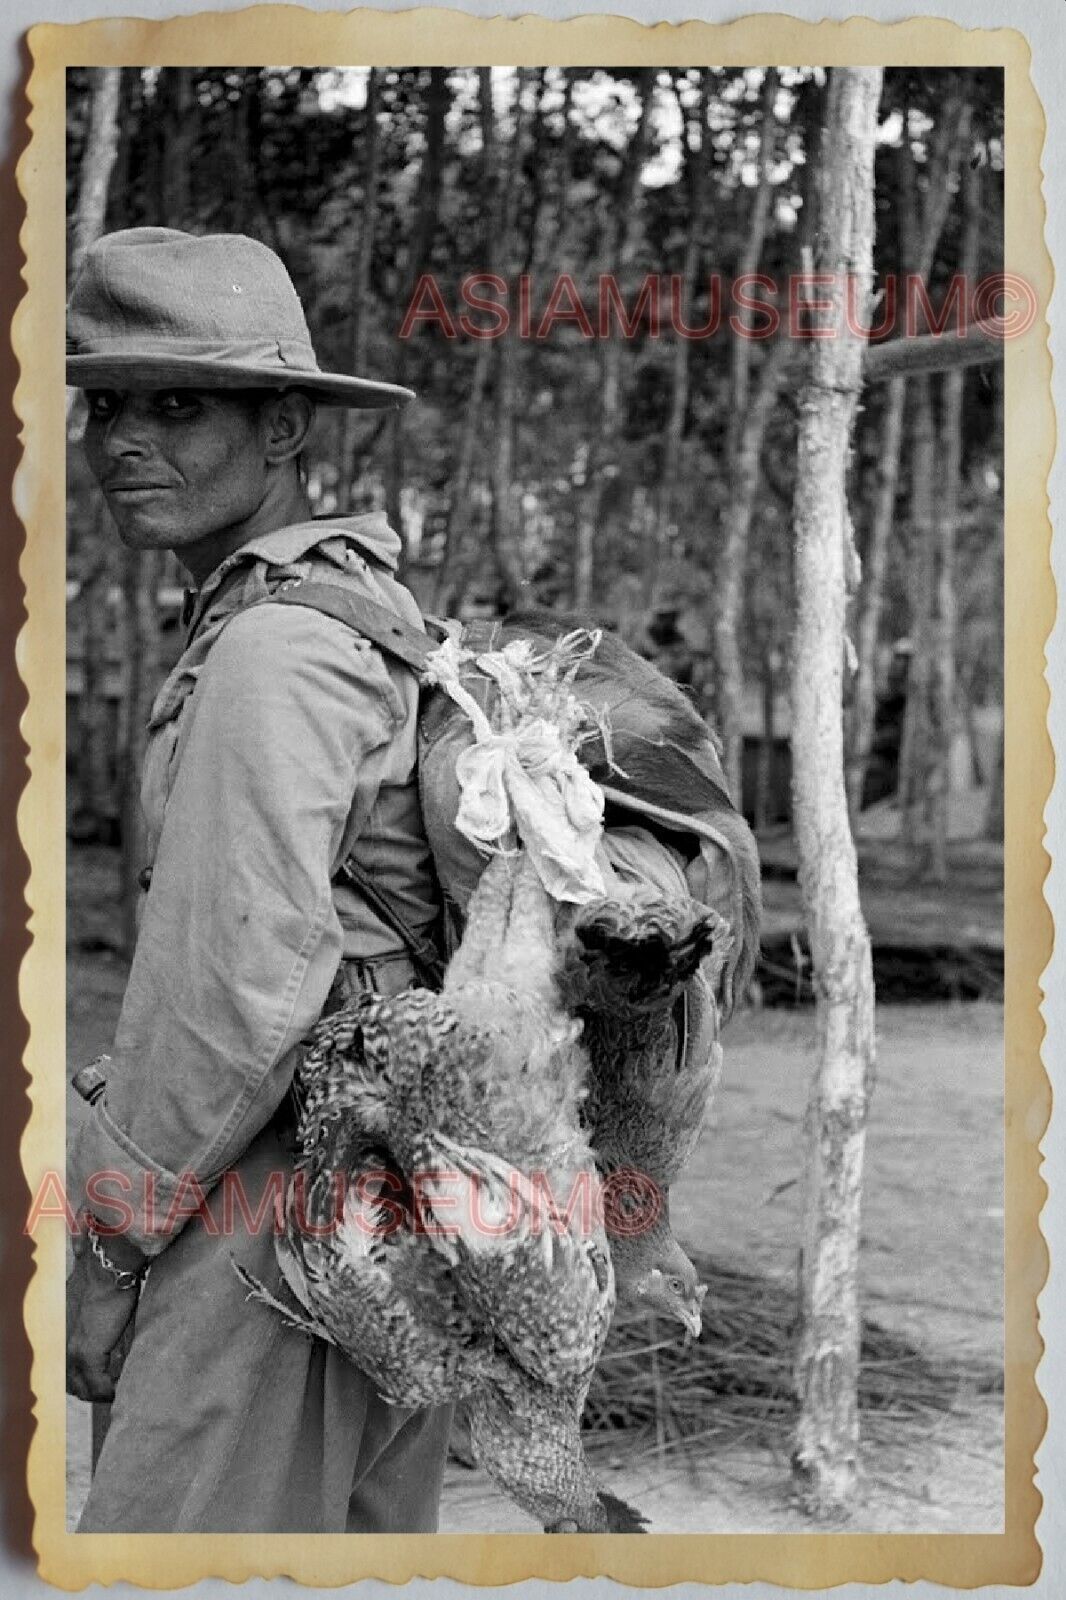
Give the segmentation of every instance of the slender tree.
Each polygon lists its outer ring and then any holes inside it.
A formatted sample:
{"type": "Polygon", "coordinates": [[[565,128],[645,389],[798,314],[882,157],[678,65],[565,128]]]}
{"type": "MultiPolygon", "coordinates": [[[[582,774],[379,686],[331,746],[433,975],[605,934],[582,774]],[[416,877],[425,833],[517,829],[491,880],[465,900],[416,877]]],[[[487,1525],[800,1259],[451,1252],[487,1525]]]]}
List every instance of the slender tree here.
{"type": "MultiPolygon", "coordinates": [[[[490,448],[490,509],[489,538],[497,572],[500,594],[506,609],[512,607],[520,596],[523,573],[514,527],[514,499],[516,388],[518,381],[519,347],[512,332],[496,342],[496,396],[494,433],[490,448]]],[[[528,125],[525,100],[534,78],[533,69],[520,68],[517,75],[514,126],[503,177],[503,197],[500,215],[501,231],[500,254],[505,271],[517,264],[520,249],[517,234],[518,209],[528,125]]],[[[529,236],[520,247],[528,253],[529,236]]]]}
{"type": "Polygon", "coordinates": [[[915,861],[919,859],[925,840],[925,794],[930,737],[928,702],[932,663],[931,655],[932,586],[934,574],[934,503],[937,441],[932,399],[932,377],[923,373],[912,380],[909,515],[907,562],[910,651],[907,684],[907,701],[901,736],[898,786],[902,836],[915,861]]]}
{"type": "MultiPolygon", "coordinates": [[[[934,592],[935,572],[937,445],[931,374],[922,371],[910,383],[912,425],[911,502],[908,586],[911,616],[911,649],[906,710],[901,741],[899,789],[903,834],[918,869],[928,871],[932,865],[929,852],[929,787],[933,780],[935,735],[932,723],[931,696],[934,673],[934,592]]],[[[957,182],[960,163],[968,143],[971,112],[961,88],[956,88],[944,109],[930,147],[927,180],[921,203],[917,250],[907,250],[920,281],[928,285],[957,182]]],[[[913,208],[913,189],[904,208],[904,225],[908,227],[913,208]]]]}
{"type": "MultiPolygon", "coordinates": [[[[458,610],[465,584],[464,555],[460,533],[464,533],[466,545],[470,544],[469,530],[463,526],[472,518],[471,484],[481,420],[492,360],[492,340],[485,338],[478,340],[453,475],[444,542],[444,552],[438,576],[436,604],[441,611],[458,610]]],[[[492,276],[496,271],[504,186],[501,180],[498,131],[495,112],[491,68],[482,67],[478,69],[478,115],[481,139],[480,190],[483,208],[482,271],[492,276]]]]}
{"type": "MultiPolygon", "coordinates": [[[[587,612],[591,604],[594,586],[597,537],[603,534],[611,482],[617,467],[616,449],[622,403],[622,340],[614,336],[602,341],[602,378],[597,432],[591,444],[587,487],[577,528],[577,548],[575,553],[573,598],[576,609],[587,612]]],[[[613,210],[608,269],[623,284],[637,249],[639,216],[637,206],[640,175],[647,155],[649,123],[654,85],[654,69],[642,68],[635,74],[634,85],[638,103],[637,123],[622,158],[613,210]]]]}
{"type": "Polygon", "coordinates": [[[103,231],[111,176],[117,156],[119,139],[118,116],[120,94],[121,68],[103,68],[90,70],[90,106],[89,127],[80,168],[77,209],[74,221],[70,269],[73,278],[85,252],[103,231]]]}
{"type": "MultiPolygon", "coordinates": [[[[957,582],[956,551],[960,509],[964,423],[964,370],[956,369],[942,375],[938,491],[935,522],[935,578],[931,627],[930,766],[927,796],[929,815],[929,850],[928,875],[933,882],[948,882],[948,845],[952,750],[956,725],[957,582]]],[[[976,280],[980,218],[980,168],[967,162],[963,177],[964,215],[960,269],[966,284],[976,280]]]]}
{"type": "Polygon", "coordinates": [[[817,998],[818,1062],[813,1075],[807,1117],[807,1161],[800,1272],[800,1318],[794,1369],[800,1407],[792,1467],[802,1500],[811,1514],[826,1515],[848,1507],[855,1481],[858,1440],[859,1314],[857,1276],[860,1204],[867,1110],[874,1065],[873,988],[870,943],[859,903],[856,854],[850,830],[844,783],[842,694],[845,607],[851,533],[845,490],[847,458],[860,389],[863,337],[846,326],[842,284],[850,278],[868,301],[872,273],[873,167],[881,68],[849,68],[830,71],[815,194],[814,267],[831,274],[836,311],[833,338],[812,341],[807,376],[800,395],[797,479],[794,509],[796,614],[791,667],[793,806],[805,916],[809,932],[817,998]]]}
{"type": "MultiPolygon", "coordinates": [[[[687,223],[684,253],[680,278],[686,313],[691,322],[690,308],[696,296],[700,260],[703,253],[710,170],[710,138],[708,126],[709,68],[700,69],[699,93],[694,111],[688,112],[679,94],[678,101],[683,126],[687,126],[683,168],[687,191],[687,223]]],[[[672,348],[670,406],[664,434],[658,510],[660,537],[664,537],[675,517],[680,494],[682,440],[689,403],[692,340],[675,336],[672,348]]]]}
{"type": "MultiPolygon", "coordinates": [[[[368,72],[364,118],[365,132],[362,143],[364,171],[362,204],[352,211],[352,264],[350,316],[350,343],[353,372],[365,373],[367,365],[367,315],[370,293],[370,281],[379,207],[380,160],[379,110],[381,69],[372,67],[368,72]]],[[[358,414],[354,409],[345,408],[340,411],[340,470],[341,509],[351,511],[357,473],[358,414]]]]}
{"type": "MultiPolygon", "coordinates": [[[[859,816],[873,739],[876,709],[877,659],[890,540],[894,524],[904,430],[906,382],[903,376],[890,379],[883,399],[875,485],[868,537],[863,552],[863,570],[855,633],[856,663],[854,691],[849,728],[847,778],[849,805],[854,822],[859,816]]],[[[907,251],[913,232],[909,217],[913,202],[913,155],[905,138],[896,151],[896,216],[899,241],[895,262],[901,276],[908,270],[907,251]]]]}
{"type": "MultiPolygon", "coordinates": [[[[82,681],[75,723],[78,753],[76,823],[81,838],[97,839],[106,828],[113,813],[107,748],[106,663],[106,604],[110,573],[102,504],[96,496],[93,520],[87,532],[88,553],[84,562],[77,604],[81,614],[82,681]]],[[[77,205],[73,223],[70,271],[73,279],[86,252],[104,230],[111,181],[119,153],[119,113],[122,74],[119,68],[91,70],[88,133],[80,165],[77,205]]],[[[68,432],[74,424],[73,390],[68,391],[68,432]]]]}
{"type": "MultiPolygon", "coordinates": [[[[750,391],[753,344],[751,314],[745,311],[730,344],[730,406],[726,448],[726,468],[730,489],[717,568],[713,622],[718,730],[723,746],[725,772],[738,805],[741,799],[743,673],[739,638],[747,547],[753,513],[762,440],[789,360],[787,341],[780,337],[763,363],[759,390],[753,404],[750,391]]],[[[777,71],[768,68],[762,85],[758,174],[744,240],[737,262],[737,278],[750,279],[760,265],[770,214],[772,194],[771,167],[775,128],[774,105],[778,87],[777,71]]]]}
{"type": "MultiPolygon", "coordinates": [[[[446,68],[431,68],[427,82],[424,152],[420,168],[415,222],[407,247],[397,304],[408,305],[416,285],[428,267],[439,223],[442,185],[445,125],[450,99],[446,68]]],[[[386,419],[389,435],[385,474],[386,507],[390,523],[398,534],[403,535],[401,496],[405,465],[403,412],[397,409],[386,419]]],[[[404,384],[407,372],[407,347],[403,341],[398,341],[396,382],[404,384]]],[[[406,563],[407,543],[404,539],[401,560],[406,563]]]]}

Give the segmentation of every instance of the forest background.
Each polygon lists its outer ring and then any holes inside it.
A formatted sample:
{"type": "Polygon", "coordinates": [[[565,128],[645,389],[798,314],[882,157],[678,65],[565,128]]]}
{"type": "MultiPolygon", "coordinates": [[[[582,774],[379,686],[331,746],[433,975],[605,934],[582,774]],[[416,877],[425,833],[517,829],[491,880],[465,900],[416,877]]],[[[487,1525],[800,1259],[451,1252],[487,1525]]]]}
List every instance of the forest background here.
{"type": "MultiPolygon", "coordinates": [[[[299,290],[322,365],[407,383],[419,398],[402,416],[325,412],[307,458],[316,513],[385,508],[404,541],[404,576],[426,607],[453,614],[498,613],[519,602],[594,613],[688,688],[723,740],[727,769],[758,832],[772,842],[790,815],[786,664],[792,615],[792,508],[799,383],[806,344],[736,294],[786,309],[789,278],[810,267],[808,184],[826,84],[820,69],[545,69],[121,69],[72,71],[68,78],[69,268],[98,233],[136,224],[251,233],[281,253],[299,290]],[[598,337],[603,295],[613,296],[611,337],[598,337]],[[472,307],[474,297],[509,308],[508,331],[496,311],[472,307]],[[661,302],[658,333],[648,312],[652,293],[661,302]]],[[[915,881],[948,882],[953,833],[1002,835],[1002,385],[998,362],[866,382],[849,472],[849,501],[861,571],[851,604],[852,669],[847,685],[848,787],[853,816],[880,803],[915,881]]],[[[901,333],[907,282],[921,284],[934,324],[960,272],[968,290],[1001,269],[1003,213],[1002,78],[998,70],[889,69],[878,113],[874,326],[901,333]]],[[[180,644],[181,573],[172,557],[123,553],[75,448],[68,471],[68,696],[72,834],[81,841],[136,840],[133,800],[147,705],[180,644]]]]}

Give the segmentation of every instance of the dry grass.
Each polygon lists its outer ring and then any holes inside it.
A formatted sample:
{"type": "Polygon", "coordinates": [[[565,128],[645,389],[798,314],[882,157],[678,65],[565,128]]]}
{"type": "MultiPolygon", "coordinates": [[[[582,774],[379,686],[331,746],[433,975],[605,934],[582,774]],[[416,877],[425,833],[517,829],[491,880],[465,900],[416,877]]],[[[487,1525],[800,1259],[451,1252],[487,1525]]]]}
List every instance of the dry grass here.
{"type": "MultiPolygon", "coordinates": [[[[791,1364],[796,1305],[793,1286],[780,1279],[745,1272],[711,1257],[694,1257],[708,1288],[701,1339],[693,1341],[674,1326],[642,1312],[620,1309],[589,1393],[585,1416],[586,1442],[591,1449],[616,1448],[624,1431],[627,1456],[642,1445],[658,1454],[700,1452],[741,1441],[786,1452],[795,1414],[791,1364]]],[[[866,1319],[863,1330],[860,1399],[865,1437],[890,1442],[926,1418],[967,1409],[978,1397],[1002,1393],[1002,1371],[994,1362],[965,1354],[942,1357],[926,1354],[904,1337],[866,1319]]]]}

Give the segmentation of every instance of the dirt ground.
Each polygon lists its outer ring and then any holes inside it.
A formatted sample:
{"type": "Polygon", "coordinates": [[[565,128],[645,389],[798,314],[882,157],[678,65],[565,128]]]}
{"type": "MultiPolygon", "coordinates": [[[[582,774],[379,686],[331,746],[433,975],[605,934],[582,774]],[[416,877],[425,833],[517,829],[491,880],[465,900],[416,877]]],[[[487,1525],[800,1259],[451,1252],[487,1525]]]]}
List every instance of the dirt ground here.
{"type": "MultiPolygon", "coordinates": [[[[878,1078],[869,1127],[862,1256],[863,1290],[867,1312],[941,1360],[964,1355],[1000,1364],[1003,1301],[1002,1008],[980,1003],[880,1009],[878,1078]]],[[[701,1145],[670,1199],[675,1229],[682,1242],[745,1268],[792,1279],[799,1238],[803,1111],[814,1046],[812,1011],[768,1010],[739,1016],[727,1029],[725,1078],[701,1145]]],[[[864,1448],[862,1490],[848,1531],[995,1532],[1002,1527],[1002,1419],[998,1397],[896,1429],[891,1444],[864,1448]]],[[[629,1451],[621,1434],[613,1458],[597,1462],[607,1485],[642,1509],[654,1532],[812,1531],[790,1502],[785,1454],[737,1441],[701,1455],[629,1451]]],[[[71,1069],[108,1045],[124,979],[124,964],[95,937],[91,909],[70,930],[82,947],[69,953],[68,1046],[71,1069]]],[[[477,1472],[451,1467],[442,1503],[441,1532],[530,1531],[530,1523],[477,1472]]],[[[68,1402],[68,1510],[73,1524],[84,1498],[88,1477],[89,1408],[68,1402]]]]}

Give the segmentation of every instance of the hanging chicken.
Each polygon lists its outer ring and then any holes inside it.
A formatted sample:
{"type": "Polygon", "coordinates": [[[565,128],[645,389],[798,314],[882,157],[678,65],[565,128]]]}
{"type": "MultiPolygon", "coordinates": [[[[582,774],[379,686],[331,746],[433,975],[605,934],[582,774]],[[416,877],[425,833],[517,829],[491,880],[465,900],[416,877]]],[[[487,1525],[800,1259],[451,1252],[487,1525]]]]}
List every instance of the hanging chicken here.
{"type": "MultiPolygon", "coordinates": [[[[581,908],[575,922],[563,982],[568,1005],[583,1024],[582,1038],[590,1063],[584,1119],[604,1186],[606,1224],[619,1295],[681,1322],[695,1338],[699,1336],[705,1287],[670,1226],[669,1191],[697,1144],[722,1067],[714,993],[731,941],[728,925],[715,912],[692,901],[680,889],[676,900],[662,899],[644,887],[625,900],[605,900],[581,908]]],[[[655,849],[654,841],[641,841],[644,850],[655,849]]]]}
{"type": "Polygon", "coordinates": [[[506,1491],[550,1530],[639,1531],[640,1516],[598,1487],[581,1448],[580,1415],[613,1310],[614,1287],[609,1248],[594,1207],[597,1175],[580,1114],[587,1071],[578,1022],[562,1008],[557,985],[556,909],[559,896],[595,893],[603,884],[593,858],[600,831],[598,794],[572,756],[583,715],[565,686],[572,644],[545,662],[526,657],[489,663],[500,675],[506,727],[500,739],[480,721],[481,747],[468,759],[463,824],[489,841],[508,831],[510,807],[525,817],[520,838],[490,860],[467,907],[466,927],[439,994],[416,988],[391,999],[365,995],[324,1020],[311,1037],[299,1075],[302,1150],[288,1197],[285,1237],[278,1252],[283,1275],[306,1313],[289,1320],[332,1339],[366,1370],[387,1400],[412,1406],[467,1396],[479,1460],[506,1491]]]}
{"type": "MultiPolygon", "coordinates": [[[[643,1519],[596,1484],[581,1447],[580,1414],[613,1311],[616,1269],[626,1290],[697,1328],[701,1286],[672,1236],[666,1209],[643,1234],[621,1227],[608,1245],[602,1207],[618,1170],[641,1173],[664,1198],[692,1144],[719,1067],[713,989],[726,995],[750,959],[751,885],[730,847],[727,901],[744,926],[739,955],[721,915],[694,904],[681,866],[671,894],[633,893],[604,844],[604,792],[576,757],[593,755],[615,782],[630,783],[612,751],[614,708],[579,701],[572,688],[595,654],[600,637],[577,632],[547,641],[516,637],[475,656],[452,640],[431,657],[430,676],[443,689],[423,726],[422,771],[427,820],[449,813],[461,871],[441,878],[465,926],[439,995],[415,988],[392,999],[365,995],[324,1020],[311,1038],[300,1074],[302,1152],[290,1191],[279,1263],[303,1313],[281,1307],[293,1322],[334,1341],[368,1372],[386,1399],[409,1406],[465,1398],[477,1458],[515,1501],[552,1531],[639,1531],[643,1519]],[[426,792],[443,773],[458,791],[455,804],[426,792]],[[599,1209],[572,1201],[595,1193],[599,1209]]],[[[701,817],[691,828],[699,846],[724,835],[701,817]]],[[[626,728],[630,695],[615,694],[626,728]]]]}

